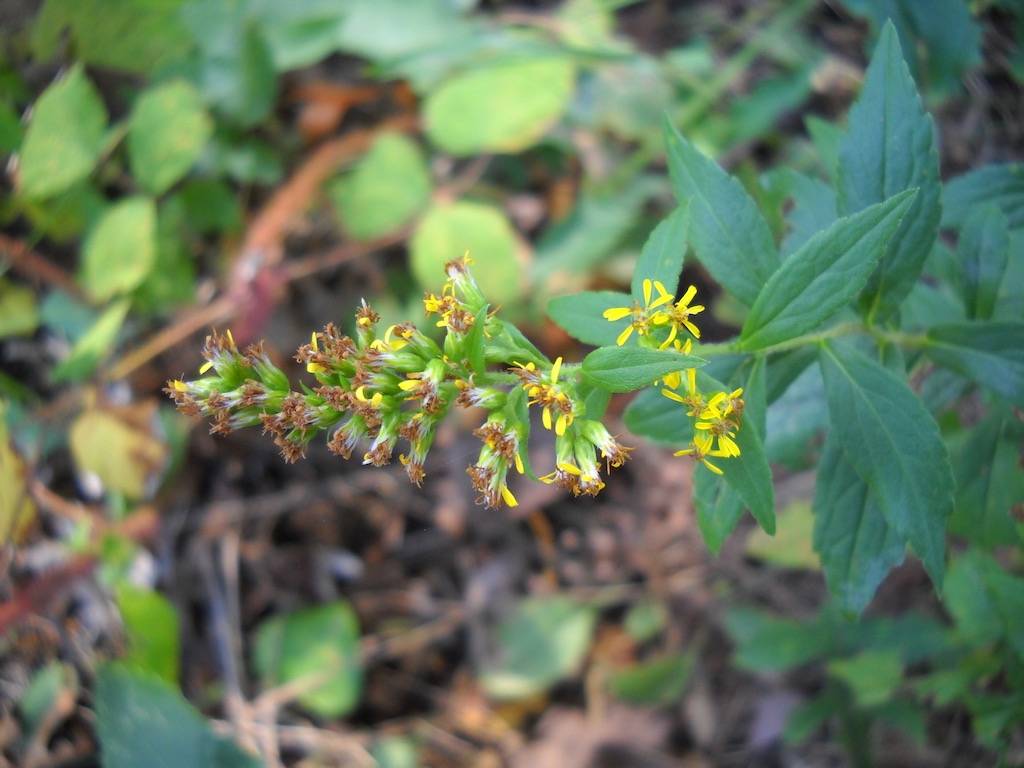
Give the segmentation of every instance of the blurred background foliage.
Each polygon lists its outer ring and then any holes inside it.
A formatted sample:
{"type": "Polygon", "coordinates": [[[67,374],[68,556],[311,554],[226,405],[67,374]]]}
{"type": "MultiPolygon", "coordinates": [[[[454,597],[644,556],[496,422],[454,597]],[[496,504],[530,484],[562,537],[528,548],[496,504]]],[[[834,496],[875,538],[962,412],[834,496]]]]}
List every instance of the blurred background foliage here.
{"type": "MultiPolygon", "coordinates": [[[[556,742],[588,739],[567,701],[620,713],[620,731],[604,729],[640,754],[683,729],[677,749],[714,764],[740,764],[767,749],[780,760],[837,712],[843,726],[803,748],[810,764],[826,764],[840,740],[856,755],[872,721],[908,731],[915,760],[941,751],[922,701],[970,712],[978,740],[950,741],[966,766],[1008,747],[1007,726],[1020,716],[1020,668],[994,662],[1024,637],[1013,578],[982,553],[958,560],[948,589],[953,622],[941,621],[918,574],[901,575],[917,598],[889,601],[892,614],[852,625],[823,602],[806,492],[791,494],[775,540],[758,534],[716,567],[686,534],[688,483],[649,474],[645,496],[613,497],[594,531],[573,512],[557,511],[558,547],[615,550],[612,519],[663,490],[670,542],[683,535],[685,568],[647,573],[633,550],[559,571],[554,534],[538,497],[513,521],[481,523],[452,488],[430,491],[433,513],[378,474],[363,487],[322,457],[291,477],[244,437],[220,453],[158,398],[164,380],[195,364],[197,333],[228,324],[243,344],[265,335],[277,360],[325,322],[349,323],[349,306],[365,295],[389,322],[420,317],[421,292],[438,288],[443,263],[469,249],[487,296],[549,350],[572,351],[570,338],[542,319],[549,298],[579,289],[623,286],[649,229],[675,205],[664,169],[660,123],[664,114],[699,148],[739,173],[790,252],[816,230],[828,198],[843,114],[860,86],[865,54],[885,19],[893,19],[928,106],[940,115],[944,173],[1022,156],[1023,9],[1012,0],[856,0],[475,2],[471,0],[18,0],[0,10],[0,152],[8,157],[0,205],[0,531],[4,540],[2,749],[8,764],[138,766],[167,755],[166,765],[349,764],[584,764],[596,741],[571,758],[556,742]],[[460,560],[458,579],[405,550],[420,527],[460,546],[437,550],[460,560]],[[722,627],[735,642],[738,669],[800,671],[790,689],[759,689],[723,661],[722,627]],[[739,737],[708,722],[731,695],[756,717],[793,711],[739,737]],[[298,548],[304,577],[282,589],[259,576],[259,558],[298,548]],[[240,525],[249,499],[266,519],[309,506],[321,511],[291,529],[240,525]],[[971,689],[991,674],[1010,675],[1017,692],[994,701],[971,689]],[[767,602],[787,618],[735,607],[739,597],[767,602]],[[766,596],[750,584],[765,577],[796,596],[766,596]],[[405,677],[391,706],[382,669],[405,677]],[[909,684],[903,672],[930,660],[936,671],[909,684]],[[327,511],[300,486],[326,482],[327,511]]],[[[768,453],[797,482],[825,424],[822,385],[809,368],[767,412],[768,453]]],[[[1024,172],[1008,165],[949,189],[944,224],[958,229],[970,203],[989,198],[1004,206],[1015,248],[1021,247],[1024,172]]],[[[1009,418],[992,422],[993,474],[986,488],[966,487],[972,503],[1012,506],[1023,498],[1016,429],[1009,418]]],[[[684,278],[713,293],[708,339],[742,322],[743,308],[689,264],[684,278]]],[[[622,530],[657,536],[654,518],[642,516],[622,530]]]]}

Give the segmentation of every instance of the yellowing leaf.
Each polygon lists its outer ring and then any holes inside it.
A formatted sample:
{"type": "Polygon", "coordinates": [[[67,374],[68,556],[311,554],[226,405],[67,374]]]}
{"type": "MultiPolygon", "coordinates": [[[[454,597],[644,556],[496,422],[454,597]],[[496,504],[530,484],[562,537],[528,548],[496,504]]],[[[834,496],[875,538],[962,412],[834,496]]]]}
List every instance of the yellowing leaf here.
{"type": "Polygon", "coordinates": [[[15,451],[8,438],[6,423],[4,419],[4,404],[0,400],[0,544],[5,544],[10,541],[18,542],[24,535],[35,516],[35,506],[28,494],[25,481],[25,466],[23,460],[15,451]]]}
{"type": "Polygon", "coordinates": [[[812,570],[820,569],[819,559],[812,546],[812,539],[814,520],[810,504],[804,499],[792,503],[778,515],[776,534],[770,537],[761,529],[756,529],[747,540],[746,551],[750,556],[779,567],[812,570]]]}
{"type": "Polygon", "coordinates": [[[119,492],[130,498],[137,499],[144,496],[149,479],[162,467],[166,457],[166,447],[141,425],[149,408],[141,408],[138,414],[117,413],[99,408],[93,408],[82,413],[71,426],[69,440],[72,455],[79,471],[92,473],[98,477],[106,489],[119,492]]]}

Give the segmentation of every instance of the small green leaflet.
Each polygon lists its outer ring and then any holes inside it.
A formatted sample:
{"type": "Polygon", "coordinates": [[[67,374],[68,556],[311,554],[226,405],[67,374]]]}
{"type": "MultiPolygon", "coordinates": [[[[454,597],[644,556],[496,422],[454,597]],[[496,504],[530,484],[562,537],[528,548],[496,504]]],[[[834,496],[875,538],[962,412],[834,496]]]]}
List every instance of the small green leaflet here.
{"type": "Polygon", "coordinates": [[[945,526],[952,508],[953,478],[946,449],[933,418],[906,382],[873,360],[847,346],[823,343],[819,357],[826,389],[831,425],[830,437],[842,449],[860,477],[872,488],[888,524],[914,548],[936,585],[941,585],[945,566],[945,526]]]}
{"type": "Polygon", "coordinates": [[[878,587],[889,571],[905,560],[906,542],[889,526],[880,507],[872,497],[870,490],[834,439],[828,438],[825,443],[817,473],[815,500],[814,548],[820,555],[829,588],[842,610],[859,614],[868,605],[878,587]]]}
{"type": "Polygon", "coordinates": [[[967,376],[982,386],[998,393],[1018,405],[1024,405],[1024,322],[973,322],[934,327],[927,334],[926,354],[937,363],[967,376]]]}
{"type": "Polygon", "coordinates": [[[1000,288],[1009,258],[1009,232],[1006,217],[995,204],[987,204],[971,211],[961,229],[957,250],[957,262],[962,266],[965,301],[968,317],[980,319],[990,319],[994,313],[1000,288]]]}
{"type": "Polygon", "coordinates": [[[1024,163],[1009,163],[982,167],[959,176],[946,184],[943,191],[943,204],[942,227],[957,228],[961,227],[974,207],[988,203],[994,203],[1000,207],[1006,217],[1010,230],[1024,226],[1024,163]]]}
{"type": "Polygon", "coordinates": [[[596,346],[605,346],[614,345],[619,334],[630,321],[630,317],[614,322],[607,321],[602,315],[605,310],[616,307],[631,307],[635,300],[625,293],[609,291],[586,291],[570,295],[555,297],[548,303],[547,312],[550,318],[564,330],[579,341],[596,346]]]}
{"type": "Polygon", "coordinates": [[[664,375],[689,368],[702,367],[707,361],[692,355],[683,355],[676,351],[629,347],[606,346],[597,349],[587,355],[582,364],[583,371],[591,377],[595,383],[612,392],[627,392],[646,387],[664,375]]]}
{"type": "Polygon", "coordinates": [[[675,193],[680,203],[689,202],[690,220],[689,238],[701,262],[718,282],[747,306],[754,303],[762,287],[779,264],[770,229],[753,200],[740,183],[690,144],[667,120],[664,131],[670,172],[675,193]]]}
{"type": "Polygon", "coordinates": [[[815,235],[781,265],[769,279],[747,316],[740,338],[740,347],[750,350],[762,349],[815,329],[850,302],[865,284],[886,244],[915,199],[916,191],[908,190],[851,216],[838,220],[827,229],[815,235]]]}
{"type": "Polygon", "coordinates": [[[488,315],[489,305],[484,305],[476,314],[473,325],[466,336],[465,347],[467,359],[473,371],[478,374],[483,374],[485,370],[485,338],[488,315]]]}
{"type": "Polygon", "coordinates": [[[838,178],[839,214],[849,215],[914,187],[920,191],[888,246],[862,297],[862,303],[869,312],[883,317],[894,312],[916,281],[936,239],[941,209],[938,155],[935,144],[933,119],[925,111],[901,50],[893,24],[887,23],[882,32],[867,72],[863,89],[849,116],[849,129],[841,144],[838,178]]]}
{"type": "Polygon", "coordinates": [[[633,298],[639,302],[644,301],[643,288],[644,280],[660,281],[669,293],[674,293],[677,288],[685,257],[690,220],[688,204],[683,204],[656,226],[645,243],[636,264],[631,286],[633,298]]]}

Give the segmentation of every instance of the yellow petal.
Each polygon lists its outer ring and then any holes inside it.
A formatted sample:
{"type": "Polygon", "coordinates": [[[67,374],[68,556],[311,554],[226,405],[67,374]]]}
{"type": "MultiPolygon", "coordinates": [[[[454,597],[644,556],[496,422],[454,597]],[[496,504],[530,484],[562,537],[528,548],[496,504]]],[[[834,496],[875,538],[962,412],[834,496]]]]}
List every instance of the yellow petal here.
{"type": "Polygon", "coordinates": [[[206,361],[199,369],[199,374],[204,374],[210,370],[213,366],[212,361],[206,361]]]}
{"type": "Polygon", "coordinates": [[[560,355],[555,361],[552,367],[551,372],[551,383],[557,383],[561,366],[563,359],[560,355]]]}
{"type": "Polygon", "coordinates": [[[567,415],[563,413],[559,415],[556,424],[556,430],[555,428],[556,435],[560,436],[564,435],[565,430],[567,425],[567,415]]]}
{"type": "Polygon", "coordinates": [[[718,475],[724,475],[723,471],[718,467],[706,459],[702,460],[702,462],[706,468],[718,475]]]}
{"type": "Polygon", "coordinates": [[[187,390],[187,386],[184,381],[180,380],[173,380],[171,383],[171,387],[176,391],[183,392],[187,390]]]}
{"type": "Polygon", "coordinates": [[[694,453],[694,448],[689,448],[680,450],[674,452],[673,456],[685,456],[690,455],[694,453]]]}
{"type": "Polygon", "coordinates": [[[404,391],[409,391],[418,387],[420,381],[413,379],[408,379],[403,381],[398,384],[399,388],[404,391]]]}
{"type": "Polygon", "coordinates": [[[317,373],[323,373],[327,371],[322,365],[315,363],[308,363],[306,367],[307,372],[316,374],[317,373]]]}
{"type": "Polygon", "coordinates": [[[700,332],[697,326],[688,320],[684,320],[683,323],[687,329],[696,339],[700,339],[700,332]]]}
{"type": "Polygon", "coordinates": [[[686,308],[694,297],[696,295],[697,289],[695,285],[690,285],[675,306],[682,308],[686,308]]]}
{"type": "Polygon", "coordinates": [[[515,507],[519,505],[515,497],[512,493],[504,484],[501,488],[501,495],[506,504],[510,507],[515,507]]]}
{"type": "Polygon", "coordinates": [[[661,392],[662,395],[674,401],[685,404],[685,399],[677,393],[669,389],[662,389],[661,392]]]}
{"type": "Polygon", "coordinates": [[[566,462],[557,463],[557,467],[564,472],[578,476],[582,475],[581,474],[581,470],[573,464],[566,462]]]}
{"type": "Polygon", "coordinates": [[[665,385],[673,389],[677,389],[681,382],[681,374],[678,372],[674,372],[664,376],[663,379],[665,385]]]}
{"type": "Polygon", "coordinates": [[[688,392],[692,395],[697,394],[696,377],[696,369],[692,368],[687,369],[688,392]]]}
{"type": "Polygon", "coordinates": [[[632,324],[630,324],[621,332],[617,338],[617,346],[623,346],[629,338],[632,333],[634,329],[632,324]]]}
{"type": "Polygon", "coordinates": [[[650,305],[652,289],[652,281],[649,279],[644,279],[642,283],[642,289],[644,298],[645,306],[649,306],[650,305]]]}
{"type": "Polygon", "coordinates": [[[226,329],[226,335],[228,339],[231,346],[235,347],[237,346],[233,337],[233,335],[230,329],[226,329]]]}
{"type": "Polygon", "coordinates": [[[632,309],[628,307],[616,307],[607,309],[601,314],[607,321],[614,322],[620,320],[632,314],[632,309]]]}
{"type": "Polygon", "coordinates": [[[705,310],[705,305],[695,305],[688,308],[687,311],[689,315],[693,315],[701,313],[705,310]]]}
{"type": "Polygon", "coordinates": [[[677,327],[674,323],[670,329],[669,334],[659,348],[664,349],[668,348],[676,338],[678,331],[677,327]]]}
{"type": "Polygon", "coordinates": [[[514,460],[516,469],[519,474],[524,474],[525,472],[524,464],[520,454],[516,453],[514,460]]]}
{"type": "Polygon", "coordinates": [[[552,426],[551,412],[549,407],[544,407],[542,414],[542,421],[544,428],[550,430],[552,426]]]}

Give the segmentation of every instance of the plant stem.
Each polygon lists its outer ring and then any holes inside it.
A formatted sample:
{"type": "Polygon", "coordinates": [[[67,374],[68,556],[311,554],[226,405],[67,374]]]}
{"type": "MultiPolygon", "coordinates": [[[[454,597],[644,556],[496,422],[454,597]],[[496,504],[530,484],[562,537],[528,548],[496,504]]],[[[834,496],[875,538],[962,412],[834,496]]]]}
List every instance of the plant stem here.
{"type": "Polygon", "coordinates": [[[696,355],[707,357],[731,354],[740,354],[754,352],[761,354],[770,354],[783,352],[824,341],[833,338],[857,334],[870,334],[877,342],[887,342],[911,349],[926,346],[929,342],[926,334],[912,334],[896,331],[885,331],[875,328],[870,328],[857,321],[851,321],[837,324],[826,329],[803,335],[757,350],[744,350],[738,344],[738,340],[709,344],[701,344],[694,350],[696,355]]]}

